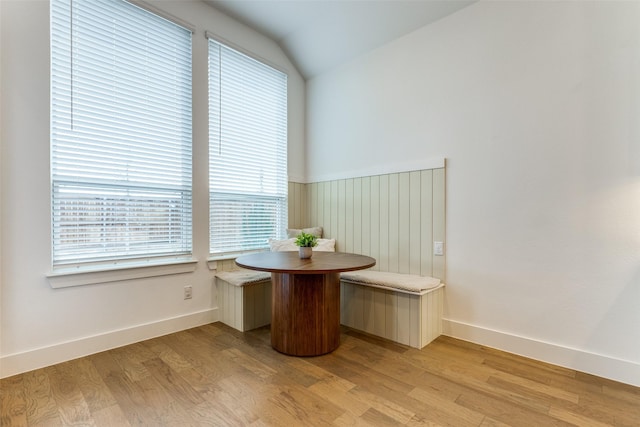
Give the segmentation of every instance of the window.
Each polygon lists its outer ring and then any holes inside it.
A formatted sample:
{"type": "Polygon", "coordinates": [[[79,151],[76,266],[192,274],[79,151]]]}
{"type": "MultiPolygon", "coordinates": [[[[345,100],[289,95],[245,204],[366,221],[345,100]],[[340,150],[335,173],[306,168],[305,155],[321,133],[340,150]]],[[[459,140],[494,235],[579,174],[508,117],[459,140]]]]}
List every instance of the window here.
{"type": "Polygon", "coordinates": [[[161,17],[121,0],[53,0],[51,8],[51,129],[52,219],[53,265],[60,266],[121,260],[186,255],[192,252],[191,83],[191,31],[161,17]]]}
{"type": "Polygon", "coordinates": [[[268,238],[281,238],[285,236],[287,221],[287,75],[240,52],[209,38],[209,146],[210,174],[209,178],[210,194],[210,253],[216,256],[268,248],[268,238]]]}

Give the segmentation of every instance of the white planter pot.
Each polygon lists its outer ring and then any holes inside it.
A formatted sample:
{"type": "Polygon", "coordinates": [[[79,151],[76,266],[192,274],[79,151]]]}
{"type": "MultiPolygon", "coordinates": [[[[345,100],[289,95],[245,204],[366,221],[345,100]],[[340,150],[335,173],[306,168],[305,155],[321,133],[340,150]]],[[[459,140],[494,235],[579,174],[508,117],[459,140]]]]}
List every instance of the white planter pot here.
{"type": "Polygon", "coordinates": [[[299,255],[301,259],[304,259],[311,258],[312,254],[312,247],[299,247],[299,255]]]}

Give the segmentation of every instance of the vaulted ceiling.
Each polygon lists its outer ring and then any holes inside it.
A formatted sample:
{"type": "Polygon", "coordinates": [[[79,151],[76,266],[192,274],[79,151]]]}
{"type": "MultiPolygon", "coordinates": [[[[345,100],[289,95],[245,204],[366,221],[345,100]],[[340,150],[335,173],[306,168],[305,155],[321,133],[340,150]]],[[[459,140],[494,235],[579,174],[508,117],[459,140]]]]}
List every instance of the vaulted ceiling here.
{"type": "Polygon", "coordinates": [[[306,79],[312,78],[328,70],[461,9],[478,0],[204,0],[210,5],[276,41],[286,53],[306,79]]]}

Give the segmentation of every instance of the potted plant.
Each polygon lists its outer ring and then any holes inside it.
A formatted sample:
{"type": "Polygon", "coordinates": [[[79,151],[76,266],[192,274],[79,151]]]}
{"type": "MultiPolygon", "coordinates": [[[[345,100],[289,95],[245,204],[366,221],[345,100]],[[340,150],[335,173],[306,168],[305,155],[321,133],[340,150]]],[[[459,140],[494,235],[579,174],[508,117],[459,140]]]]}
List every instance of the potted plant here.
{"type": "Polygon", "coordinates": [[[303,232],[302,232],[296,237],[295,243],[299,248],[299,256],[304,259],[312,257],[312,248],[318,245],[317,236],[303,232]]]}

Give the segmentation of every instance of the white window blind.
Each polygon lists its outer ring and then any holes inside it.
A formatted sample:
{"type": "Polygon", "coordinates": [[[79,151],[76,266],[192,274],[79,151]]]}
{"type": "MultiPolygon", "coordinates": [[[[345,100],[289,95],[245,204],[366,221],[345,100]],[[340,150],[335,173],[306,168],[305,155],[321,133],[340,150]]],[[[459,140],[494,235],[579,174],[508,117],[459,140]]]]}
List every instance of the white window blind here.
{"type": "Polygon", "coordinates": [[[285,236],[287,221],[287,75],[219,42],[209,38],[209,97],[210,217],[210,252],[214,256],[268,248],[268,238],[281,238],[285,236]]]}
{"type": "Polygon", "coordinates": [[[192,252],[191,92],[191,31],[122,0],[95,0],[89,1],[53,0],[51,4],[51,116],[52,236],[53,266],[115,260],[184,255],[192,252]]]}

